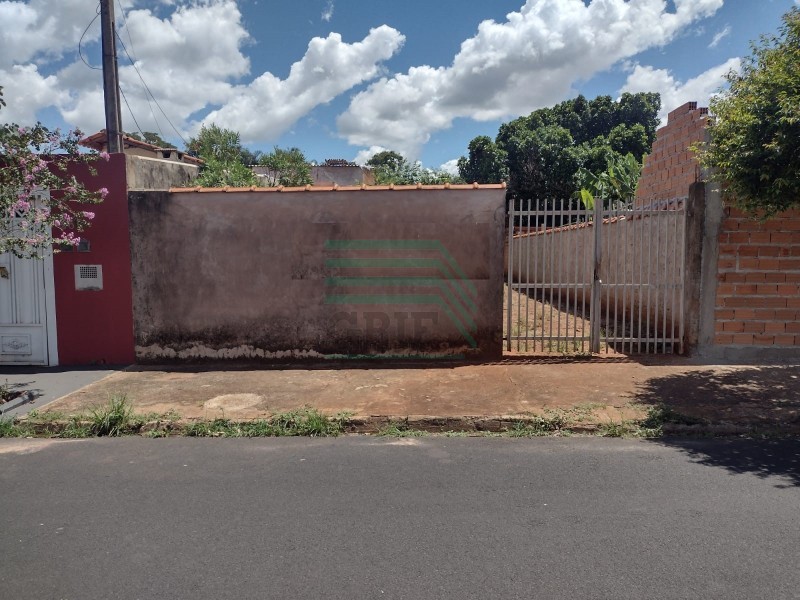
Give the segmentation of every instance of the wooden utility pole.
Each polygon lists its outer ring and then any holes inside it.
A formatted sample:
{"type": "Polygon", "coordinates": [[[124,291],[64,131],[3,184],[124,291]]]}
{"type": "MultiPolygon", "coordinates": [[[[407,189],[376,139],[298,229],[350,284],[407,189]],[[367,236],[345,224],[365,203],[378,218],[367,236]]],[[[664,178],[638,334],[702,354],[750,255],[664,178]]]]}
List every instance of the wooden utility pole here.
{"type": "Polygon", "coordinates": [[[115,33],[115,24],[113,0],[100,0],[101,12],[102,54],[102,64],[104,91],[107,144],[109,153],[118,153],[123,151],[122,134],[122,127],[118,73],[115,33]]]}

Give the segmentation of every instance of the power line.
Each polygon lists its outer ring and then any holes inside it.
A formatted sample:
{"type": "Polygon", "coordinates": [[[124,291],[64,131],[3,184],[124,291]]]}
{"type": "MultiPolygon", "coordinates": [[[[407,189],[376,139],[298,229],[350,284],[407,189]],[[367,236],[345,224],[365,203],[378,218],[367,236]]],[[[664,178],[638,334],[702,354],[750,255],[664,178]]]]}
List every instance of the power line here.
{"type": "MultiPolygon", "coordinates": [[[[129,54],[128,57],[134,67],[135,67],[136,57],[135,50],[130,33],[124,9],[119,1],[117,0],[117,5],[119,8],[123,22],[122,26],[126,31],[131,47],[131,54],[133,54],[133,59],[129,54]]],[[[162,138],[165,136],[165,135],[155,114],[150,97],[145,91],[144,95],[156,126],[162,138]]],[[[120,37],[120,43],[125,46],[120,37]]],[[[143,91],[144,91],[147,86],[143,86],[143,91]]],[[[139,132],[144,133],[141,128],[139,132]]]]}
{"type": "Polygon", "coordinates": [[[82,53],[81,45],[84,38],[89,29],[95,21],[99,18],[100,14],[100,5],[98,1],[98,5],[95,17],[90,21],[80,38],[77,47],[79,56],[82,61],[85,65],[91,69],[96,70],[102,70],[102,68],[93,66],[87,62],[82,53]]]}
{"type": "Polygon", "coordinates": [[[122,46],[125,53],[143,84],[145,88],[164,117],[178,136],[183,142],[185,146],[188,145],[186,141],[171,121],[146,83],[135,63],[128,52],[126,47],[118,33],[116,35],[122,46]]]}
{"type": "Polygon", "coordinates": [[[129,103],[128,104],[127,98],[124,93],[120,86],[120,92],[125,103],[137,128],[137,131],[144,133],[143,132],[140,126],[137,121],[129,103]]]}

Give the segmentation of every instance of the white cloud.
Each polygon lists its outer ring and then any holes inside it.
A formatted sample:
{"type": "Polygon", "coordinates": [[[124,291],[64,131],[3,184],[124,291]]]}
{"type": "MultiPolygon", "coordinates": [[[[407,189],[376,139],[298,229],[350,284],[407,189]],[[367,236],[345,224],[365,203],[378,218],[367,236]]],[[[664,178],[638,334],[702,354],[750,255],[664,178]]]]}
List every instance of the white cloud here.
{"type": "Polygon", "coordinates": [[[334,12],[334,4],[333,0],[328,0],[325,10],[321,13],[321,19],[326,22],[330,22],[333,16],[334,12]]]}
{"type": "Polygon", "coordinates": [[[458,159],[452,159],[442,164],[439,168],[439,170],[450,174],[450,175],[457,176],[459,175],[458,164],[458,159]]]}
{"type": "Polygon", "coordinates": [[[669,112],[689,101],[696,101],[704,106],[708,106],[708,100],[724,83],[724,76],[732,69],[737,70],[740,65],[740,58],[732,58],[722,64],[716,66],[685,82],[678,81],[668,69],[658,69],[648,66],[635,65],[620,92],[636,92],[653,91],[661,93],[662,109],[659,115],[664,125],[669,112]]]}
{"type": "Polygon", "coordinates": [[[370,31],[363,41],[350,44],[343,42],[340,34],[332,33],[326,38],[313,38],[303,58],[292,65],[289,76],[283,81],[270,73],[265,73],[246,86],[236,86],[231,97],[222,108],[211,112],[203,120],[203,124],[214,123],[220,126],[241,131],[243,140],[274,139],[289,129],[293,123],[319,105],[329,102],[340,94],[358,84],[373,78],[379,73],[380,63],[389,58],[402,46],[405,37],[393,28],[384,25],[370,31]],[[262,117],[254,119],[254,114],[262,117]]]}
{"type": "Polygon", "coordinates": [[[671,41],[678,32],[698,19],[711,15],[722,6],[724,0],[674,0],[675,11],[670,13],[664,0],[595,0],[587,6],[582,0],[528,0],[520,11],[508,14],[506,22],[483,21],[475,36],[463,42],[460,50],[449,67],[418,66],[389,78],[383,78],[354,97],[347,111],[338,117],[339,131],[350,143],[363,146],[378,145],[403,151],[414,158],[434,131],[447,129],[457,117],[487,120],[519,115],[561,100],[570,93],[574,84],[648,48],[661,46],[671,41]]]}
{"type": "Polygon", "coordinates": [[[36,121],[36,108],[66,99],[67,94],[59,89],[58,79],[54,76],[43,76],[34,64],[28,65],[16,65],[7,70],[0,68],[0,80],[4,87],[4,98],[7,104],[0,113],[3,122],[14,122],[22,124],[30,124],[36,121]]]}
{"type": "MultiPolygon", "coordinates": [[[[0,1],[0,68],[42,59],[57,59],[62,57],[66,51],[75,52],[82,33],[95,15],[94,7],[87,11],[88,3],[84,0],[31,0],[30,2],[10,1],[0,1]]],[[[99,39],[99,23],[96,21],[86,34],[84,42],[99,39]]]]}
{"type": "Polygon", "coordinates": [[[376,154],[380,152],[386,151],[387,149],[381,146],[372,146],[368,149],[365,149],[358,152],[356,156],[352,161],[359,165],[363,166],[376,154]]]}
{"type": "Polygon", "coordinates": [[[732,29],[730,25],[726,25],[723,29],[715,34],[712,39],[708,46],[710,48],[715,48],[719,44],[721,40],[728,36],[731,33],[732,29]]]}
{"type": "MultiPolygon", "coordinates": [[[[337,33],[310,41],[306,54],[293,64],[289,75],[284,81],[267,72],[250,79],[250,61],[241,49],[251,40],[235,0],[200,0],[175,4],[163,0],[151,8],[133,8],[132,0],[123,0],[127,15],[117,14],[121,41],[118,45],[120,86],[141,129],[162,132],[168,137],[175,136],[166,119],[146,92],[139,73],[172,123],[186,136],[201,126],[196,114],[215,108],[204,122],[216,121],[219,125],[241,131],[244,141],[272,141],[315,107],[380,74],[380,63],[393,55],[403,45],[403,35],[386,25],[372,30],[363,40],[346,44],[337,33]],[[135,60],[136,69],[130,65],[123,44],[135,60]]],[[[46,63],[77,49],[77,41],[95,14],[95,7],[84,0],[33,0],[29,3],[0,1],[0,79],[9,106],[3,112],[3,118],[33,122],[37,110],[54,105],[68,123],[90,132],[104,127],[102,80],[100,71],[90,69],[77,59],[54,73],[52,63],[45,72],[46,63]]],[[[95,65],[99,60],[98,30],[96,21],[84,38],[84,53],[95,65]]],[[[123,126],[130,131],[137,128],[123,99],[123,126]]]]}

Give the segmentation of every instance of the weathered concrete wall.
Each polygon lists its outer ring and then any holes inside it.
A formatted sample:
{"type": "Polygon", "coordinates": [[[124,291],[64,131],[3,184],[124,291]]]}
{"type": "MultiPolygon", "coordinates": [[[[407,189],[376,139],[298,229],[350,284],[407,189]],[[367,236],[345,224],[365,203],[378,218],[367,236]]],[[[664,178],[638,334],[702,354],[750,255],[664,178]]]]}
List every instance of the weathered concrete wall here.
{"type": "Polygon", "coordinates": [[[502,273],[504,189],[494,185],[478,188],[415,190],[274,191],[132,192],[129,199],[133,280],[134,323],[137,360],[190,359],[235,359],[365,355],[500,356],[502,340],[502,273]]]}
{"type": "Polygon", "coordinates": [[[167,190],[173,187],[182,187],[189,186],[199,173],[199,166],[178,162],[174,160],[160,159],[133,155],[125,153],[127,185],[129,190],[167,190]]]}

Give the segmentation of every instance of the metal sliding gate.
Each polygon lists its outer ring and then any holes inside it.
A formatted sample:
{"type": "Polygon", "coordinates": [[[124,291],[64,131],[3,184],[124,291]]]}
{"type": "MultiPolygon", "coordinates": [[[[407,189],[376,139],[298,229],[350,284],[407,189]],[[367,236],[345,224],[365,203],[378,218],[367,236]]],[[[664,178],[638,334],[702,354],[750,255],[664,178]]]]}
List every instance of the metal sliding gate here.
{"type": "Polygon", "coordinates": [[[686,200],[678,200],[634,208],[603,208],[599,201],[589,210],[575,201],[514,200],[510,202],[508,214],[507,278],[504,331],[507,352],[526,353],[589,354],[684,353],[684,288],[686,249],[686,200]]]}

